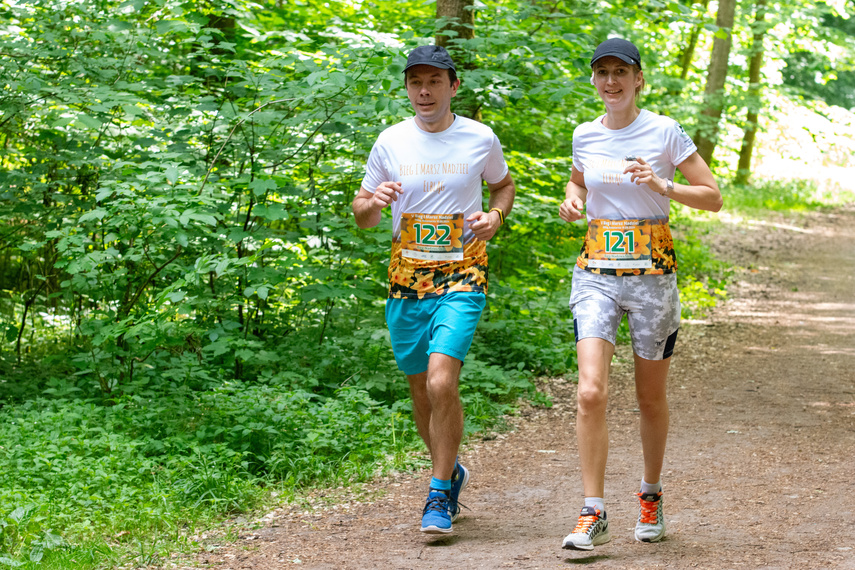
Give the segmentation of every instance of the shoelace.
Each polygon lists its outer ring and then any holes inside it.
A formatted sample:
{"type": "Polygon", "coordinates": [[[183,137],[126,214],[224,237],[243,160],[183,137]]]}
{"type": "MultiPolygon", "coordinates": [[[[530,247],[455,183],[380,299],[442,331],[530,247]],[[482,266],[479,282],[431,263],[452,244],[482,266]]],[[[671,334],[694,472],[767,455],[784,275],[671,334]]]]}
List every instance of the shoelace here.
{"type": "Polygon", "coordinates": [[[647,524],[658,524],[658,508],[660,500],[652,501],[647,501],[641,498],[643,494],[637,493],[639,497],[641,507],[640,522],[647,524]]]}
{"type": "Polygon", "coordinates": [[[424,509],[423,513],[428,513],[426,512],[431,511],[448,512],[448,504],[450,499],[446,496],[442,495],[438,495],[428,499],[424,509]]]}
{"type": "Polygon", "coordinates": [[[580,533],[587,534],[590,529],[599,519],[598,515],[586,515],[584,516],[580,516],[579,520],[576,526],[571,533],[575,534],[580,533]]]}

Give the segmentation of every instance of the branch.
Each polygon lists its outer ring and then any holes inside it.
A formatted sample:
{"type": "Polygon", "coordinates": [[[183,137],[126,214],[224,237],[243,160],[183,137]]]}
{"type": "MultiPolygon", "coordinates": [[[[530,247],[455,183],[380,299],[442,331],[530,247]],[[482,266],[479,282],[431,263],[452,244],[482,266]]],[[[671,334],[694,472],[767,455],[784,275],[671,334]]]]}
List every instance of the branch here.
{"type": "Polygon", "coordinates": [[[209,169],[208,170],[198,191],[200,194],[206,184],[213,169],[216,164],[219,157],[228,143],[230,141],[236,130],[239,127],[254,114],[269,105],[279,103],[292,101],[297,99],[280,99],[278,100],[271,101],[260,106],[252,111],[244,118],[239,121],[232,129],[214,158],[209,169]]]}
{"type": "Polygon", "coordinates": [[[182,252],[183,247],[179,245],[177,251],[174,256],[165,262],[153,272],[139,288],[127,307],[127,311],[130,312],[130,308],[134,306],[141,295],[150,282],[168,265],[177,259],[182,252]]]}

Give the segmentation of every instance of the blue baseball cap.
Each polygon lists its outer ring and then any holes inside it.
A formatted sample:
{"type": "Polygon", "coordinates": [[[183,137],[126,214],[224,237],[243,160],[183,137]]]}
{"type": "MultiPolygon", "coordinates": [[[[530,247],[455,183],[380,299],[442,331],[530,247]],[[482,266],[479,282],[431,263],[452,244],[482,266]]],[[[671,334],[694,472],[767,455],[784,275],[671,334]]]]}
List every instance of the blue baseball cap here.
{"type": "Polygon", "coordinates": [[[611,38],[598,45],[591,60],[591,66],[593,67],[594,63],[600,59],[610,56],[616,57],[628,64],[641,66],[641,60],[639,52],[635,45],[630,41],[619,38],[611,38]]]}
{"type": "Polygon", "coordinates": [[[456,72],[455,64],[446,49],[440,46],[432,45],[424,45],[416,48],[409,53],[406,66],[404,72],[410,68],[417,65],[427,65],[443,69],[451,69],[456,72]]]}

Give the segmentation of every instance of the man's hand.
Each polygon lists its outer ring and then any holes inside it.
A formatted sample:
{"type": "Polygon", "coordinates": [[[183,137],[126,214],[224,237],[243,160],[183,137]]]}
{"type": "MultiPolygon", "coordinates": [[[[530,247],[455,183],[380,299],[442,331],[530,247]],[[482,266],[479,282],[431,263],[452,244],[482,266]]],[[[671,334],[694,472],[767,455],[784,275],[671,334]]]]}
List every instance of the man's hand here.
{"type": "Polygon", "coordinates": [[[398,181],[389,181],[385,182],[382,182],[376,189],[373,196],[372,205],[376,209],[381,210],[390,205],[393,201],[397,201],[399,194],[403,194],[402,183],[398,181]]]}
{"type": "Polygon", "coordinates": [[[352,207],[357,225],[361,228],[368,228],[377,226],[381,220],[381,213],[382,209],[392,204],[392,202],[397,201],[399,194],[403,194],[401,182],[390,181],[386,181],[377,186],[375,192],[370,192],[362,187],[353,201],[352,207]]]}
{"type": "Polygon", "coordinates": [[[584,210],[584,204],[580,198],[576,196],[568,198],[559,206],[559,215],[565,222],[572,223],[584,217],[583,208],[584,210]]]}
{"type": "Polygon", "coordinates": [[[488,212],[478,211],[469,216],[466,221],[470,223],[470,228],[477,239],[484,241],[491,239],[496,233],[501,224],[501,220],[498,212],[488,212]]]}

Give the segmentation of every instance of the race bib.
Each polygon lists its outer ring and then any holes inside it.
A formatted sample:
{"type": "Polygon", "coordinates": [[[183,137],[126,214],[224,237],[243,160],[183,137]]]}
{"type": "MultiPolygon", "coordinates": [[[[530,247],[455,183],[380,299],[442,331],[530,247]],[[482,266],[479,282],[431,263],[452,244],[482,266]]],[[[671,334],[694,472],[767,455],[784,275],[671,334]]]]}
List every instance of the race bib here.
{"type": "Polygon", "coordinates": [[[401,235],[402,255],[407,258],[435,261],[463,261],[463,245],[462,240],[464,221],[463,213],[453,214],[437,214],[403,213],[401,221],[401,235]]]}
{"type": "Polygon", "coordinates": [[[651,221],[643,219],[613,220],[598,219],[589,221],[588,231],[586,236],[587,266],[593,268],[616,269],[652,269],[652,253],[651,244],[652,228],[651,221]]]}

